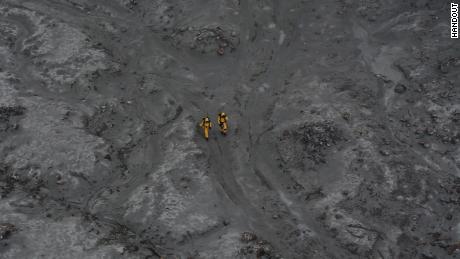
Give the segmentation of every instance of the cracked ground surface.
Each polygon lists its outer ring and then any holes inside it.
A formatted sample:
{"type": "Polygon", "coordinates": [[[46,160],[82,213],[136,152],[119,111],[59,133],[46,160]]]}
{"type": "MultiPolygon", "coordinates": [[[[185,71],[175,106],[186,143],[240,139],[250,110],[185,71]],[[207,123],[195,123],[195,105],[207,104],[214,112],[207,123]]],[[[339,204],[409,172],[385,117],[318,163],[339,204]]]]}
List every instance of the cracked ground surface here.
{"type": "Polygon", "coordinates": [[[0,258],[459,258],[460,236],[460,43],[449,38],[449,3],[445,1],[347,0],[299,0],[281,1],[259,0],[160,0],[156,1],[140,0],[0,0],[0,258]],[[230,133],[224,138],[214,128],[207,143],[196,125],[208,113],[214,121],[221,110],[230,116],[230,133]]]}

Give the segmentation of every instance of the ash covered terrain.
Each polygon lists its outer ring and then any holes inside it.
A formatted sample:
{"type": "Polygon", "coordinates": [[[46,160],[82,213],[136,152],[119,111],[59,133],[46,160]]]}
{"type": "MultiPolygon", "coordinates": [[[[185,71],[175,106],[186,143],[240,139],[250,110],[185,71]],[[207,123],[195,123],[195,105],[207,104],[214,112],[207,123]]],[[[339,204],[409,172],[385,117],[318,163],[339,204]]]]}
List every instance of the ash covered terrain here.
{"type": "Polygon", "coordinates": [[[0,258],[397,258],[460,258],[460,63],[460,41],[450,40],[450,2],[438,0],[291,0],[287,1],[251,0],[0,0],[0,258]],[[229,115],[229,134],[224,137],[213,127],[209,141],[205,141],[198,125],[202,117],[208,114],[214,122],[221,110],[229,115]]]}

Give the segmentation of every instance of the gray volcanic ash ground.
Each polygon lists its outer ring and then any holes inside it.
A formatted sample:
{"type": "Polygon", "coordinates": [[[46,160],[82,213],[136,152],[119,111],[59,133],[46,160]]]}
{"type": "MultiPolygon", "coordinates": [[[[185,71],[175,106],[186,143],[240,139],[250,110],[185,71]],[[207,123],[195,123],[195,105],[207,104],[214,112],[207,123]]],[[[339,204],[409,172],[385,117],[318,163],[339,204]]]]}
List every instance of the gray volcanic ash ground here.
{"type": "Polygon", "coordinates": [[[442,0],[285,0],[0,0],[0,258],[283,258],[287,259],[320,258],[460,258],[460,41],[450,39],[450,2],[442,0]],[[219,135],[216,124],[207,143],[197,125],[207,113],[214,122],[219,111],[229,113],[230,131],[227,137],[219,135]]]}

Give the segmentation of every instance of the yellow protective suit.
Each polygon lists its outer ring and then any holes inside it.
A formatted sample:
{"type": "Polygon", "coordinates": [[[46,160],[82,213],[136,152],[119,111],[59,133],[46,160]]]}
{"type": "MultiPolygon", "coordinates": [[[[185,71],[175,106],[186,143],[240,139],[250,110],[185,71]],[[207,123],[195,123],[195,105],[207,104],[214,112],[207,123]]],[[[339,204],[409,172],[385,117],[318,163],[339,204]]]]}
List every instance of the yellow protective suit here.
{"type": "Polygon", "coordinates": [[[206,140],[210,139],[209,138],[209,132],[212,127],[212,124],[209,118],[208,117],[204,117],[206,118],[203,118],[201,124],[200,122],[200,127],[202,127],[204,131],[204,135],[206,140]]]}
{"type": "Polygon", "coordinates": [[[220,127],[220,132],[225,135],[227,134],[228,128],[228,116],[224,113],[222,112],[218,114],[218,123],[220,127]]]}

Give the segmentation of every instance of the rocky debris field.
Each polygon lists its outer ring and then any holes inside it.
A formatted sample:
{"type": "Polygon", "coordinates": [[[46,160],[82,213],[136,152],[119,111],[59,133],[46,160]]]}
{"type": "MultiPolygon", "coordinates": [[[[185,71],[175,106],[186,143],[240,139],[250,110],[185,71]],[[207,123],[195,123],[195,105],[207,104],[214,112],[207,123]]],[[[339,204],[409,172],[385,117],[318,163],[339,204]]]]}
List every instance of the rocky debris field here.
{"type": "Polygon", "coordinates": [[[460,258],[460,42],[449,38],[449,2],[436,0],[298,0],[282,1],[260,0],[157,0],[0,0],[0,258],[329,258],[460,258]],[[204,140],[198,124],[207,113],[214,122],[221,110],[229,115],[229,134],[223,137],[213,128],[209,141],[204,140]]]}

